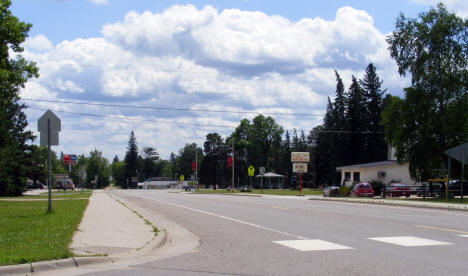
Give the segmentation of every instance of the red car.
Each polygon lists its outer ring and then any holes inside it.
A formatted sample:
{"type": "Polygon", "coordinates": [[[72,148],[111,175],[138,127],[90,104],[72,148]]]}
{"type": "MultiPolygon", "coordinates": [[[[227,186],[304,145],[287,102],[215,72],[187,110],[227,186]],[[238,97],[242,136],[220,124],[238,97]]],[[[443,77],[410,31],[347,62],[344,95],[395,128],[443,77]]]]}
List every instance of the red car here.
{"type": "Polygon", "coordinates": [[[398,197],[403,196],[410,197],[411,193],[410,191],[410,187],[402,183],[389,183],[391,184],[387,184],[385,188],[386,194],[386,196],[394,197],[398,197]]]}
{"type": "Polygon", "coordinates": [[[357,185],[356,183],[350,193],[351,196],[366,196],[373,197],[374,195],[374,191],[370,183],[358,183],[357,185]]]}

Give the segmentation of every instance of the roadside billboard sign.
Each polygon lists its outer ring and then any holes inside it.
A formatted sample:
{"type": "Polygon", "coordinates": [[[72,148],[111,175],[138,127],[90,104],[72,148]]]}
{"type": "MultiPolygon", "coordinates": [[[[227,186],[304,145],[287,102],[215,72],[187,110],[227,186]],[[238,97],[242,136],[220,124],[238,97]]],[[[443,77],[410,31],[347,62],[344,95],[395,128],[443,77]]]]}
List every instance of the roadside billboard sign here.
{"type": "Polygon", "coordinates": [[[63,162],[66,166],[68,164],[72,165],[75,165],[77,160],[77,156],[75,155],[69,154],[65,154],[63,158],[63,162]]]}
{"type": "Polygon", "coordinates": [[[308,163],[310,159],[310,153],[308,152],[291,152],[291,162],[296,163],[296,162],[301,163],[308,163]]]}

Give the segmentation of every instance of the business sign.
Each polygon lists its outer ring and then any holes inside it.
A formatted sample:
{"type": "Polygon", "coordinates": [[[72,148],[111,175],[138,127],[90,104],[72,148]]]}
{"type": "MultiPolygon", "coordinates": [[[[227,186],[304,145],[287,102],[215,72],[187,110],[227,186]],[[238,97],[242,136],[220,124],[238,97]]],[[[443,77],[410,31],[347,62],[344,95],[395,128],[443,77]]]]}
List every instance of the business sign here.
{"type": "Polygon", "coordinates": [[[63,163],[66,165],[70,164],[71,165],[75,165],[77,160],[77,156],[76,155],[66,154],[63,157],[63,163]]]}
{"type": "Polygon", "coordinates": [[[293,172],[296,173],[307,173],[307,169],[308,169],[307,163],[293,163],[293,172]]]}
{"type": "Polygon", "coordinates": [[[296,163],[294,162],[303,163],[308,163],[310,159],[310,153],[308,152],[291,152],[291,162],[296,163]]]}

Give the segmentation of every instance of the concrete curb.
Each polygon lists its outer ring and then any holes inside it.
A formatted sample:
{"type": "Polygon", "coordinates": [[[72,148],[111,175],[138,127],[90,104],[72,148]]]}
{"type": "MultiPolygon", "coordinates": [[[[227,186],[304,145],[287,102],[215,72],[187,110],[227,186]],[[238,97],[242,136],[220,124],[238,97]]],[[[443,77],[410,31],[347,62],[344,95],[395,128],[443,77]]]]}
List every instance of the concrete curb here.
{"type": "Polygon", "coordinates": [[[451,204],[445,203],[416,202],[406,202],[393,200],[377,199],[369,199],[335,198],[323,198],[315,197],[313,198],[308,198],[308,200],[313,200],[332,201],[337,202],[356,203],[360,203],[378,205],[397,206],[412,207],[421,208],[438,209],[451,210],[464,211],[468,211],[468,205],[452,203],[451,204]]]}
{"type": "Polygon", "coordinates": [[[240,196],[253,197],[263,197],[262,195],[256,194],[251,194],[235,193],[224,193],[220,195],[240,196]]]}
{"type": "Polygon", "coordinates": [[[73,257],[71,258],[63,259],[46,261],[15,265],[4,266],[0,266],[0,275],[18,275],[20,274],[25,275],[31,273],[38,273],[45,272],[53,270],[78,267],[86,265],[102,263],[111,262],[115,261],[115,259],[110,257],[73,257]]]}

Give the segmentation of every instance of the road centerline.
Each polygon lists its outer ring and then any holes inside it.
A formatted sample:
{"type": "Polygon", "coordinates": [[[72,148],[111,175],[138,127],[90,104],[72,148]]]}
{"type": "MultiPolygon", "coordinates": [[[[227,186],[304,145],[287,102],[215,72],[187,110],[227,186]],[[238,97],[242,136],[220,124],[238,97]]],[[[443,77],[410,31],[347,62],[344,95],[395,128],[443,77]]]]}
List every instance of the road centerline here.
{"type": "Polygon", "coordinates": [[[442,231],[458,233],[463,234],[468,234],[468,232],[466,231],[451,229],[447,228],[443,228],[431,226],[425,225],[414,225],[417,227],[426,229],[442,231]]]}

